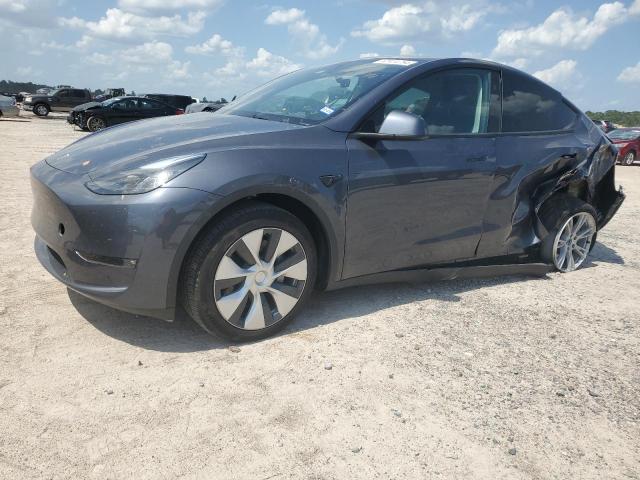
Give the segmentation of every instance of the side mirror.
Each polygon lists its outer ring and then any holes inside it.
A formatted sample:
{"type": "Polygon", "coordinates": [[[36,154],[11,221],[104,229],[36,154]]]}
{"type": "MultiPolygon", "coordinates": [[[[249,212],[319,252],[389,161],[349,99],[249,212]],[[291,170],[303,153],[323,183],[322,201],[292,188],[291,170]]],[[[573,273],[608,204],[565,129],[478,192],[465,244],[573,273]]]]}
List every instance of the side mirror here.
{"type": "Polygon", "coordinates": [[[414,114],[398,110],[394,110],[389,113],[384,120],[378,132],[383,135],[389,135],[405,137],[421,137],[426,135],[426,130],[425,123],[423,118],[414,114]]]}
{"type": "Polygon", "coordinates": [[[417,140],[421,139],[427,135],[427,129],[423,118],[417,115],[399,110],[394,110],[387,115],[377,133],[361,132],[357,132],[352,135],[356,138],[375,140],[417,140]]]}

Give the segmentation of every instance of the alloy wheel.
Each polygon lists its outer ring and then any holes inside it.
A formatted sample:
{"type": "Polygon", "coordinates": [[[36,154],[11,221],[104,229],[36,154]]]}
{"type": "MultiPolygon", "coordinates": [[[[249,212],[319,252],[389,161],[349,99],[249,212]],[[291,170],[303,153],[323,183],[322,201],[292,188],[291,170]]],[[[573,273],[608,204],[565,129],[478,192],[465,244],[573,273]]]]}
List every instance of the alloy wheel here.
{"type": "Polygon", "coordinates": [[[586,259],[591,248],[592,241],[596,231],[596,223],[594,217],[590,214],[586,212],[579,212],[568,219],[557,233],[554,243],[553,250],[553,260],[556,268],[563,272],[568,272],[573,271],[580,267],[586,259]]]}
{"type": "Polygon", "coordinates": [[[217,268],[214,279],[214,295],[216,307],[224,319],[235,327],[246,330],[257,330],[266,328],[284,319],[288,313],[292,311],[302,295],[307,279],[307,259],[303,246],[295,236],[281,228],[261,228],[245,234],[230,247],[222,258],[217,268]]]}
{"type": "Polygon", "coordinates": [[[635,160],[635,156],[633,152],[629,152],[625,155],[623,163],[628,166],[633,164],[634,160],[635,160]]]}
{"type": "Polygon", "coordinates": [[[95,132],[105,128],[106,125],[104,120],[100,118],[97,118],[93,117],[89,119],[88,123],[88,127],[90,131],[95,132]]]}
{"type": "Polygon", "coordinates": [[[37,107],[36,105],[36,114],[40,116],[45,116],[48,114],[48,110],[46,106],[42,105],[38,105],[37,107]]]}

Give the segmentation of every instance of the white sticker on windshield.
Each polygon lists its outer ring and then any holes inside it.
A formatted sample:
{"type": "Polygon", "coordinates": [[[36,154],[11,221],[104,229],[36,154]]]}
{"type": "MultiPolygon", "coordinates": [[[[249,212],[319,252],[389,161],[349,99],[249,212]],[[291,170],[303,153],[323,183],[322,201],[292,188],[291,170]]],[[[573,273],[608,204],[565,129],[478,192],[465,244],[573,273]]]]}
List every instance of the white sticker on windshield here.
{"type": "Polygon", "coordinates": [[[409,60],[392,59],[381,59],[374,62],[373,63],[383,64],[390,65],[409,66],[414,64],[418,62],[409,60]]]}
{"type": "Polygon", "coordinates": [[[334,111],[334,110],[327,106],[324,106],[320,111],[325,114],[328,115],[332,114],[334,111]]]}

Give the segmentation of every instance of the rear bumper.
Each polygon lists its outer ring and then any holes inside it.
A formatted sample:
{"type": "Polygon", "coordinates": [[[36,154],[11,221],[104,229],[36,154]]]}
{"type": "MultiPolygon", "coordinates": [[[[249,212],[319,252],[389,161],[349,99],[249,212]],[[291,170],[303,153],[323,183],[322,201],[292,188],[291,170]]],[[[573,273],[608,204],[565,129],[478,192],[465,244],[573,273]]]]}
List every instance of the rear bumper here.
{"type": "Polygon", "coordinates": [[[19,116],[19,108],[15,106],[0,106],[0,110],[2,114],[1,116],[4,117],[15,117],[19,116]]]}
{"type": "Polygon", "coordinates": [[[193,237],[191,230],[210,209],[219,197],[202,191],[183,188],[160,188],[147,194],[122,196],[96,195],[84,187],[85,178],[57,170],[43,162],[32,167],[31,174],[33,197],[32,224],[36,234],[34,247],[38,260],[48,272],[74,291],[112,307],[134,313],[171,320],[175,313],[175,292],[170,292],[170,286],[175,284],[175,276],[179,274],[181,259],[176,253],[185,249],[183,243],[193,237]]]}

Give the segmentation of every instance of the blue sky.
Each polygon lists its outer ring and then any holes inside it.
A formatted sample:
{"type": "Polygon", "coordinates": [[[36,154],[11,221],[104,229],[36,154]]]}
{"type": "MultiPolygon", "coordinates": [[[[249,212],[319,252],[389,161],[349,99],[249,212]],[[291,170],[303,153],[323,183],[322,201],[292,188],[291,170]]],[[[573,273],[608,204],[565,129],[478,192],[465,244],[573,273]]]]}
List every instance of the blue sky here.
{"type": "Polygon", "coordinates": [[[123,87],[128,91],[182,93],[209,99],[237,95],[278,75],[305,66],[319,65],[366,56],[486,57],[524,69],[555,86],[582,109],[640,110],[640,0],[609,1],[575,0],[570,1],[526,0],[502,3],[488,0],[427,0],[423,1],[347,0],[253,2],[242,0],[0,0],[0,79],[71,85],[90,88],[123,87]]]}

